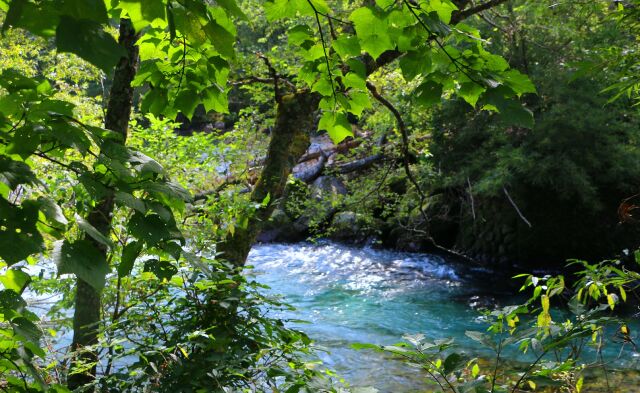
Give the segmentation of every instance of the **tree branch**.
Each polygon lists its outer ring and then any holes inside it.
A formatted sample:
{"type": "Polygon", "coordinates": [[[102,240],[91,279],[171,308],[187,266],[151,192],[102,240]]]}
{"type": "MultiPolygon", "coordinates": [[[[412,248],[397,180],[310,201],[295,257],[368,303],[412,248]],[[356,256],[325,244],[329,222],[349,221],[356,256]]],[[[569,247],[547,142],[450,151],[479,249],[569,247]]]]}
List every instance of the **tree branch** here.
{"type": "Polygon", "coordinates": [[[469,17],[479,13],[497,6],[506,2],[508,0],[491,0],[473,7],[456,12],[452,16],[450,24],[456,24],[469,17]]]}

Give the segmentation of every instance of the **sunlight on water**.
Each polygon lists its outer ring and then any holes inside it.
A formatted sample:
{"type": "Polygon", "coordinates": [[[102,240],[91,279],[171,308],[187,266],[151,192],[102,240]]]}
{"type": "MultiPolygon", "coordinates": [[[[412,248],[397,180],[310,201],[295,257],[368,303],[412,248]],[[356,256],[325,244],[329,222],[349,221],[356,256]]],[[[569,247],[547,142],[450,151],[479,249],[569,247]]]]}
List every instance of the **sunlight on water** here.
{"type": "MultiPolygon", "coordinates": [[[[376,353],[350,349],[352,343],[392,344],[401,341],[403,335],[421,333],[431,339],[453,337],[461,348],[474,356],[488,356],[489,352],[464,335],[467,330],[483,331],[487,328],[477,308],[483,306],[493,307],[494,302],[502,306],[521,303],[523,297],[497,294],[498,287],[504,287],[504,282],[485,271],[480,279],[469,280],[478,272],[467,268],[464,273],[455,270],[453,264],[437,256],[361,248],[355,248],[328,242],[316,243],[255,245],[247,262],[255,268],[251,274],[257,282],[270,286],[269,294],[282,296],[286,302],[296,307],[296,311],[277,314],[284,319],[301,319],[309,323],[289,323],[303,331],[329,352],[320,355],[322,360],[355,387],[374,386],[382,392],[401,392],[424,391],[428,387],[420,371],[376,353]]],[[[505,353],[508,357],[526,360],[526,356],[514,349],[505,353]]]]}
{"type": "Polygon", "coordinates": [[[474,293],[466,291],[458,274],[440,257],[426,255],[377,250],[369,248],[353,248],[326,242],[316,245],[302,243],[293,245],[273,244],[255,246],[249,257],[249,264],[254,266],[254,274],[257,281],[270,286],[272,294],[279,294],[298,310],[278,315],[285,318],[306,320],[309,324],[292,324],[306,333],[331,352],[322,356],[323,361],[338,371],[354,386],[369,386],[375,374],[375,386],[383,391],[395,391],[402,386],[402,390],[421,387],[420,373],[397,362],[388,362],[382,355],[349,349],[351,344],[361,342],[380,344],[391,344],[399,341],[404,334],[424,333],[434,338],[454,336],[464,340],[464,331],[482,329],[483,325],[477,319],[477,312],[468,307],[467,300],[474,293]]]}

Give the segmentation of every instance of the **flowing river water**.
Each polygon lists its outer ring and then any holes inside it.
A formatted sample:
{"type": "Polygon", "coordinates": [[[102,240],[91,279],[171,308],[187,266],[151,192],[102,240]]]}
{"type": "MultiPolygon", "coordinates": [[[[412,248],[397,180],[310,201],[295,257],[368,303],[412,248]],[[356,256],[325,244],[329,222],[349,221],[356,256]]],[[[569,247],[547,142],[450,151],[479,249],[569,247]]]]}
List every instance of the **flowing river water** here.
{"type": "MultiPolygon", "coordinates": [[[[272,316],[289,320],[288,325],[305,332],[325,351],[319,351],[319,357],[327,367],[335,371],[353,387],[374,387],[380,392],[423,392],[431,390],[420,370],[377,352],[352,349],[351,344],[358,343],[386,345],[400,342],[405,334],[424,334],[428,339],[453,338],[461,349],[473,356],[491,356],[490,352],[464,335],[467,330],[484,331],[488,327],[478,308],[520,304],[525,298],[516,296],[517,287],[508,287],[509,275],[473,268],[434,255],[410,253],[348,246],[330,242],[286,244],[258,244],[253,247],[248,260],[250,278],[269,287],[267,294],[282,297],[285,302],[295,307],[295,311],[281,311],[272,316]]],[[[626,361],[618,364],[624,368],[638,368],[639,357],[627,349],[625,355],[626,361]]],[[[70,344],[71,332],[65,330],[57,338],[57,347],[63,348],[70,344]]],[[[636,389],[612,390],[623,392],[640,392],[640,379],[635,372],[631,383],[636,389]]],[[[514,351],[504,354],[513,359],[523,359],[521,353],[514,351]]],[[[41,315],[53,299],[44,299],[41,315]]],[[[618,355],[618,349],[609,350],[610,358],[618,355]]],[[[640,331],[640,324],[634,323],[631,331],[640,331]]]]}
{"type": "Polygon", "coordinates": [[[352,349],[354,343],[392,344],[401,341],[403,335],[420,333],[431,339],[452,337],[466,351],[479,356],[490,355],[464,334],[469,330],[484,331],[488,327],[477,308],[480,304],[492,307],[495,302],[502,305],[517,304],[524,299],[498,293],[495,288],[505,288],[504,278],[490,275],[485,272],[462,269],[438,256],[352,247],[326,242],[327,243],[272,244],[256,245],[250,253],[248,264],[253,266],[252,276],[257,282],[268,285],[270,294],[279,294],[297,310],[283,312],[277,316],[287,319],[303,320],[307,323],[291,322],[291,326],[303,331],[329,352],[320,354],[321,360],[330,368],[336,371],[354,387],[374,387],[383,392],[404,392],[423,391],[427,386],[420,371],[398,361],[392,361],[384,354],[352,349]]]}

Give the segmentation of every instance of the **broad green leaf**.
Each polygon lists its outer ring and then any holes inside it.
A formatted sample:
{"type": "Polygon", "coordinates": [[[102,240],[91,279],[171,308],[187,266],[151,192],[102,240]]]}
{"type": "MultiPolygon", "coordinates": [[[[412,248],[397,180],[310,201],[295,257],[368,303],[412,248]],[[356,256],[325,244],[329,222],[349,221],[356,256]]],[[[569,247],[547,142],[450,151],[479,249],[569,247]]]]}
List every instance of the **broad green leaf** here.
{"type": "Polygon", "coordinates": [[[40,328],[34,323],[28,319],[24,317],[19,317],[11,320],[11,325],[15,333],[16,334],[23,337],[29,341],[34,343],[38,343],[42,335],[40,328]]]}
{"type": "Polygon", "coordinates": [[[140,199],[129,193],[121,192],[123,191],[119,191],[115,193],[115,202],[120,205],[133,209],[143,214],[147,212],[147,209],[144,200],[140,199]]]}
{"type": "Polygon", "coordinates": [[[466,336],[488,348],[494,349],[498,348],[497,347],[492,337],[485,333],[476,331],[466,331],[465,334],[466,336]]]}
{"type": "Polygon", "coordinates": [[[106,24],[108,21],[108,16],[104,0],[61,0],[60,14],[79,20],[81,19],[90,20],[102,24],[106,24]]]}
{"type": "Polygon", "coordinates": [[[43,196],[38,198],[38,202],[40,205],[40,209],[48,221],[53,224],[57,224],[61,226],[66,226],[68,223],[68,221],[64,215],[62,209],[52,198],[43,196]]]}
{"type": "Polygon", "coordinates": [[[479,101],[484,109],[499,111],[501,120],[506,124],[515,125],[528,128],[533,128],[534,124],[534,118],[532,112],[521,104],[516,97],[515,92],[508,86],[501,85],[494,88],[487,90],[481,97],[479,101]]]}
{"type": "Polygon", "coordinates": [[[502,78],[505,84],[515,91],[518,96],[527,93],[536,93],[536,89],[529,77],[523,74],[516,70],[508,70],[502,74],[502,78]]]}
{"type": "Polygon", "coordinates": [[[382,351],[382,347],[379,345],[372,344],[368,343],[353,343],[352,345],[351,343],[351,348],[358,350],[366,349],[370,349],[378,351],[382,351]]]}
{"type": "Polygon", "coordinates": [[[136,212],[129,221],[128,228],[132,236],[139,240],[144,241],[149,246],[153,246],[160,242],[160,241],[169,239],[171,235],[166,223],[157,214],[144,215],[138,212],[136,212]]]}
{"type": "Polygon", "coordinates": [[[305,24],[306,25],[299,25],[295,26],[288,31],[287,35],[289,44],[296,46],[301,46],[306,43],[314,41],[314,32],[309,26],[305,24]]]}
{"type": "Polygon", "coordinates": [[[353,36],[348,36],[346,37],[340,37],[332,42],[332,47],[341,58],[345,59],[345,58],[358,56],[361,54],[361,50],[359,42],[357,37],[353,36]]]}
{"type": "Polygon", "coordinates": [[[219,25],[219,20],[211,20],[204,28],[205,33],[216,49],[220,54],[226,58],[233,58],[235,55],[234,47],[235,41],[235,35],[220,24],[219,25]]]}
{"type": "Polygon", "coordinates": [[[163,0],[139,0],[135,1],[127,0],[125,1],[120,1],[118,7],[124,10],[131,21],[135,30],[139,31],[148,26],[153,22],[157,20],[165,20],[165,5],[163,0]]]}
{"type": "Polygon", "coordinates": [[[461,84],[459,90],[458,88],[457,94],[473,107],[475,108],[479,98],[486,90],[486,88],[477,83],[469,81],[461,84]]]}
{"type": "Polygon", "coordinates": [[[368,93],[357,91],[353,91],[348,93],[349,99],[349,105],[348,112],[360,117],[363,111],[372,107],[371,101],[368,93]]]}
{"type": "Polygon", "coordinates": [[[29,2],[26,0],[11,0],[8,11],[7,11],[4,22],[2,28],[2,34],[4,34],[9,27],[17,25],[22,16],[25,5],[29,2]]]}
{"type": "Polygon", "coordinates": [[[443,364],[443,371],[445,375],[448,375],[455,371],[459,370],[465,363],[464,358],[460,354],[456,353],[451,353],[445,360],[443,364]]]}
{"type": "Polygon", "coordinates": [[[340,112],[328,112],[323,113],[318,126],[318,129],[327,131],[330,137],[336,145],[346,138],[354,135],[350,124],[345,114],[340,112]]]}
{"type": "Polygon", "coordinates": [[[144,271],[153,273],[158,279],[163,280],[170,280],[172,276],[176,274],[178,270],[175,266],[168,261],[162,260],[152,259],[145,261],[144,267],[144,271]]]}
{"type": "Polygon", "coordinates": [[[198,101],[193,98],[198,96],[196,91],[188,89],[182,89],[177,95],[174,102],[174,107],[178,110],[185,116],[190,119],[193,115],[198,104],[198,101]]]}
{"type": "Polygon", "coordinates": [[[439,17],[443,22],[448,24],[451,20],[451,16],[454,11],[459,8],[450,0],[430,0],[429,3],[430,7],[437,13],[439,17]]]}
{"type": "Polygon", "coordinates": [[[31,278],[28,274],[20,270],[16,269],[7,269],[4,275],[0,275],[0,281],[6,289],[16,291],[19,295],[23,291],[27,284],[30,282],[31,278]]]}
{"type": "Polygon", "coordinates": [[[23,90],[33,90],[37,89],[38,83],[35,78],[30,78],[24,75],[20,71],[13,69],[7,69],[2,72],[0,79],[0,86],[4,87],[9,93],[14,93],[23,90]]]}
{"type": "Polygon", "coordinates": [[[14,264],[23,260],[32,254],[40,252],[44,249],[43,239],[36,226],[39,212],[39,207],[37,202],[33,201],[25,201],[21,205],[17,206],[12,205],[3,198],[0,198],[0,258],[7,262],[8,266],[14,264]]]}
{"type": "Polygon", "coordinates": [[[100,292],[105,285],[106,277],[110,270],[105,254],[96,248],[93,243],[87,240],[79,240],[72,243],[67,240],[56,242],[53,255],[53,259],[56,263],[58,268],[58,274],[74,274],[79,278],[83,280],[93,287],[100,292]]]}
{"type": "Polygon", "coordinates": [[[386,9],[396,4],[396,0],[375,0],[376,6],[377,4],[379,8],[386,9]]]}
{"type": "Polygon", "coordinates": [[[3,183],[13,190],[20,184],[32,184],[36,183],[36,177],[29,166],[23,162],[13,160],[3,155],[0,155],[0,183],[3,183]]]}
{"type": "Polygon", "coordinates": [[[55,29],[59,23],[60,17],[59,11],[52,6],[51,2],[43,2],[37,4],[21,0],[13,0],[11,5],[22,3],[22,8],[20,14],[17,18],[10,18],[8,14],[2,29],[6,28],[10,25],[14,27],[25,29],[33,34],[45,37],[53,37],[55,34],[55,29]]]}
{"type": "Polygon", "coordinates": [[[362,49],[376,59],[384,52],[395,48],[389,35],[386,19],[374,9],[367,7],[362,7],[357,9],[351,14],[349,19],[354,23],[355,28],[360,45],[362,49]]]}
{"type": "Polygon", "coordinates": [[[160,175],[165,174],[165,170],[157,161],[146,155],[138,151],[133,151],[129,159],[129,161],[139,173],[144,174],[150,173],[154,173],[160,175]]]}
{"type": "Polygon", "coordinates": [[[411,51],[402,56],[399,61],[400,68],[403,76],[406,81],[410,81],[419,75],[426,75],[430,73],[432,69],[430,51],[423,50],[421,51],[411,51]]]}
{"type": "Polygon", "coordinates": [[[33,154],[38,147],[41,141],[41,130],[44,129],[40,126],[34,126],[32,123],[19,128],[15,131],[11,143],[7,146],[6,153],[20,155],[22,159],[26,159],[33,154]]]}
{"type": "Polygon", "coordinates": [[[4,316],[5,320],[20,314],[27,306],[26,301],[15,291],[10,289],[0,290],[0,311],[4,316]]]}
{"type": "Polygon", "coordinates": [[[75,219],[78,226],[81,229],[93,239],[98,242],[110,248],[113,248],[113,243],[106,235],[102,233],[87,221],[76,213],[75,215],[75,219]]]}
{"type": "Polygon", "coordinates": [[[80,19],[76,19],[63,15],[56,31],[56,44],[59,52],[69,52],[75,54],[101,69],[106,73],[110,73],[113,69],[121,57],[127,56],[124,50],[111,35],[106,32],[101,24],[90,20],[80,19]]]}
{"type": "Polygon", "coordinates": [[[131,272],[133,268],[135,260],[140,254],[143,248],[143,243],[139,241],[133,241],[124,246],[122,252],[120,263],[117,268],[118,276],[123,277],[128,276],[131,272]]]}
{"type": "Polygon", "coordinates": [[[221,7],[225,9],[229,14],[242,19],[247,20],[248,20],[247,16],[246,15],[237,4],[236,0],[216,0],[216,3],[221,7]]]}
{"type": "Polygon", "coordinates": [[[204,106],[206,111],[214,111],[218,113],[229,113],[227,92],[221,89],[217,85],[208,88],[202,91],[201,96],[202,102],[204,106]]]}
{"type": "Polygon", "coordinates": [[[414,92],[414,98],[416,102],[420,105],[425,106],[432,106],[440,103],[443,90],[443,86],[439,83],[434,81],[426,81],[416,88],[414,92]]]}

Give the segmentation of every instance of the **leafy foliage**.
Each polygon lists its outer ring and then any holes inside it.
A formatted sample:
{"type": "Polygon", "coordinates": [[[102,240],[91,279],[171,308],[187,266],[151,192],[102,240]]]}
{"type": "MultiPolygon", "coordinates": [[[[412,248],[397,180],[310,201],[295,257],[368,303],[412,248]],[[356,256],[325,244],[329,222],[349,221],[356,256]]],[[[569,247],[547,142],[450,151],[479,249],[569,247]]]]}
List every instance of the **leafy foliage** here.
{"type": "MultiPolygon", "coordinates": [[[[53,336],[26,305],[28,295],[52,294],[60,297],[43,318],[56,319],[55,334],[71,327],[66,317],[76,295],[66,275],[73,275],[94,288],[104,302],[102,319],[97,327],[99,343],[92,348],[72,348],[97,354],[92,364],[83,364],[81,373],[100,365],[93,385],[115,391],[234,389],[301,391],[338,391],[330,385],[334,376],[311,360],[312,347],[309,338],[264,313],[286,305],[263,297],[240,269],[228,266],[221,255],[214,255],[215,244],[246,229],[257,212],[274,203],[270,195],[255,202],[245,196],[257,176],[252,168],[266,154],[267,136],[255,131],[273,126],[274,101],[279,108],[288,92],[313,95],[318,110],[317,129],[326,131],[335,143],[355,136],[353,124],[364,118],[400,147],[405,160],[410,152],[407,131],[397,117],[398,135],[389,131],[389,118],[378,113],[394,106],[380,97],[372,82],[406,89],[404,106],[422,108],[409,116],[421,120],[454,95],[479,111],[497,113],[510,125],[532,128],[534,118],[526,95],[537,92],[530,80],[498,54],[491,53],[478,28],[461,20],[463,2],[444,0],[426,1],[327,2],[323,0],[221,1],[0,0],[3,20],[0,72],[0,280],[5,288],[0,294],[0,372],[9,377],[0,387],[17,391],[63,391],[70,376],[60,355],[45,342],[53,336]],[[115,37],[115,27],[126,20],[132,23],[141,61],[134,80],[133,119],[118,119],[131,126],[133,135],[101,127],[111,100],[107,92],[124,68],[126,37],[115,37]],[[223,121],[217,132],[180,139],[174,132],[177,118],[195,119],[198,115],[223,121]],[[92,214],[105,213],[106,228],[91,223],[92,214]],[[57,266],[55,275],[44,273],[52,261],[57,266]],[[246,84],[266,82],[274,91],[246,84]],[[235,123],[234,133],[226,134],[227,123],[235,123]],[[268,79],[256,75],[266,69],[268,79]]],[[[427,369],[444,377],[462,371],[463,356],[451,355],[427,369]]],[[[449,341],[429,346],[437,353],[450,349],[449,341]]],[[[495,317],[510,325],[513,310],[495,317]]],[[[543,328],[552,328],[543,304],[543,328]]],[[[406,175],[411,178],[411,163],[405,161],[406,175]]]]}

